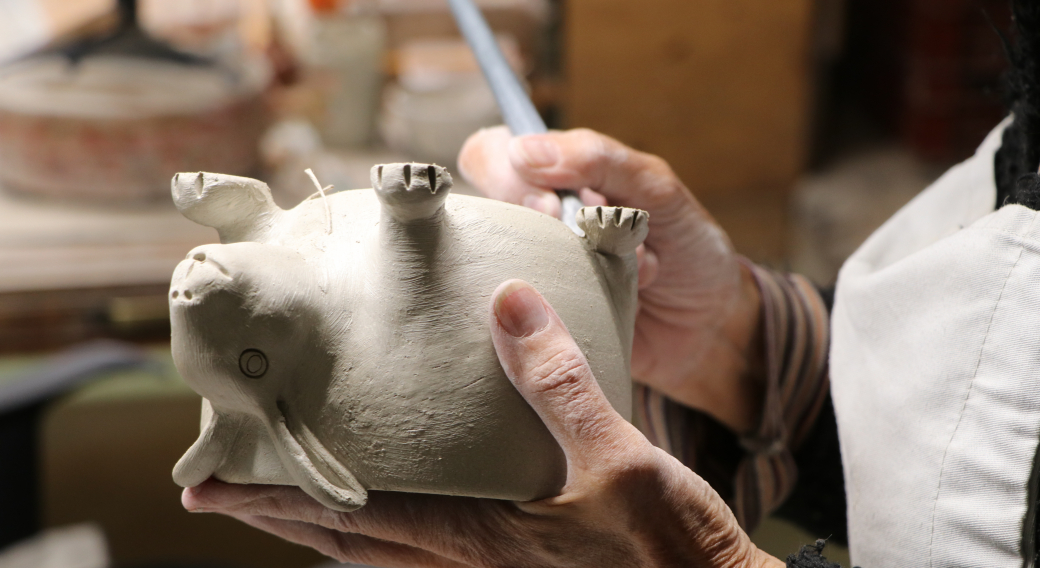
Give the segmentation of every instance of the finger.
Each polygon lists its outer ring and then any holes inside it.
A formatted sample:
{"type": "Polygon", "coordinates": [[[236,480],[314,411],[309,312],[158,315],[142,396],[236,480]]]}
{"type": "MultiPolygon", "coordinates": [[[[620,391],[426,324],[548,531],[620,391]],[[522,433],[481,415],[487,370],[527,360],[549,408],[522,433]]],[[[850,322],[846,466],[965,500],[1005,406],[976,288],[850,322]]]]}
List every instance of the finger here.
{"type": "Polygon", "coordinates": [[[488,197],[495,199],[529,207],[551,216],[558,217],[560,209],[560,200],[549,188],[532,185],[521,178],[511,165],[508,153],[508,146],[512,136],[505,126],[479,130],[469,137],[460,152],[458,160],[458,167],[462,177],[488,197]]]}
{"type": "Polygon", "coordinates": [[[584,188],[579,191],[579,196],[585,206],[589,206],[593,207],[598,206],[607,206],[609,203],[605,197],[597,192],[592,190],[589,188],[584,188]]]}
{"type": "Polygon", "coordinates": [[[182,493],[182,505],[190,512],[203,513],[246,514],[266,516],[288,520],[297,520],[321,525],[333,529],[339,513],[325,507],[305,493],[302,489],[294,486],[223,483],[212,478],[194,487],[185,488],[182,493]]]}
{"type": "Polygon", "coordinates": [[[510,162],[520,178],[530,186],[570,189],[589,188],[602,195],[612,204],[640,208],[649,211],[652,219],[663,213],[669,213],[676,205],[692,203],[692,198],[666,162],[658,157],[634,150],[607,136],[585,129],[516,137],[510,141],[508,148],[510,162]]]}
{"type": "Polygon", "coordinates": [[[381,540],[425,550],[458,562],[476,565],[483,551],[471,544],[484,536],[489,548],[505,548],[507,539],[501,535],[516,532],[497,525],[501,522],[508,523],[514,510],[508,502],[483,500],[470,498],[371,491],[367,506],[350,513],[342,513],[328,509],[297,487],[287,486],[229,484],[210,479],[196,487],[184,489],[182,502],[188,511],[221,513],[233,516],[254,516],[306,523],[340,532],[360,534],[381,540]],[[458,535],[468,535],[466,540],[459,539],[458,535]]]}
{"type": "Polygon", "coordinates": [[[310,523],[246,514],[231,514],[231,516],[245,523],[294,543],[310,547],[343,563],[353,563],[390,568],[410,568],[414,567],[445,568],[463,568],[467,565],[446,558],[428,551],[397,543],[384,541],[363,535],[341,532],[310,523]]]}
{"type": "Polygon", "coordinates": [[[651,286],[657,278],[659,267],[659,261],[656,254],[641,244],[636,250],[638,271],[638,287],[640,291],[651,286]]]}
{"type": "Polygon", "coordinates": [[[541,418],[566,454],[568,461],[580,466],[592,455],[601,455],[604,447],[617,443],[627,423],[610,405],[596,381],[584,356],[555,312],[535,289],[521,280],[512,280],[499,285],[492,297],[492,335],[499,360],[511,381],[541,418]]]}

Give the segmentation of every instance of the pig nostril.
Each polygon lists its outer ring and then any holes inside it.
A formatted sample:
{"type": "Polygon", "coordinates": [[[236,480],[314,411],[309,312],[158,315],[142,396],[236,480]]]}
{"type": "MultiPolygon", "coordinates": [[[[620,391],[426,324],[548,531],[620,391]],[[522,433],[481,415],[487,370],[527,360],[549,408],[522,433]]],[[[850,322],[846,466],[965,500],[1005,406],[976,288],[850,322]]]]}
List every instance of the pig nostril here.
{"type": "Polygon", "coordinates": [[[195,261],[201,262],[205,262],[207,257],[205,253],[199,252],[201,253],[196,253],[193,257],[195,261]]]}
{"type": "Polygon", "coordinates": [[[186,290],[184,293],[184,296],[186,300],[191,300],[193,296],[191,292],[186,290]]]}
{"type": "Polygon", "coordinates": [[[179,295],[179,292],[175,290],[173,292],[172,290],[171,296],[173,299],[177,299],[179,295]]]}
{"type": "Polygon", "coordinates": [[[254,349],[246,349],[241,354],[239,360],[240,371],[249,378],[260,378],[265,374],[268,368],[268,363],[266,357],[261,351],[254,349]]]}

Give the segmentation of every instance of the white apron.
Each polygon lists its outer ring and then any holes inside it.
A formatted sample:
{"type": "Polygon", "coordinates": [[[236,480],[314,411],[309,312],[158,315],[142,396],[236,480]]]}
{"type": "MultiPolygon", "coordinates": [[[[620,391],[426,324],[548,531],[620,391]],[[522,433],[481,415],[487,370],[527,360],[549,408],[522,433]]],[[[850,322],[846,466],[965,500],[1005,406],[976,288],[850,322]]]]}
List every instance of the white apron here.
{"type": "Polygon", "coordinates": [[[846,480],[851,561],[862,568],[950,567],[1020,567],[1033,565],[1032,506],[1036,496],[1031,481],[1040,435],[1040,214],[1016,204],[994,211],[996,195],[992,162],[1007,120],[988,137],[974,157],[953,168],[877,230],[846,263],[840,272],[832,321],[831,377],[846,480]]]}

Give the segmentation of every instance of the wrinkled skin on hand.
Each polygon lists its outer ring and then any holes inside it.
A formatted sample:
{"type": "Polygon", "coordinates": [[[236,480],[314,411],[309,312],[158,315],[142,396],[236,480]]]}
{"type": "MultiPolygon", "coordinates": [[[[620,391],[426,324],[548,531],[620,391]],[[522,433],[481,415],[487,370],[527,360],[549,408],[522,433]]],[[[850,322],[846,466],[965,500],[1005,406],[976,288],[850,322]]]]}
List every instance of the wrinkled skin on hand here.
{"type": "Polygon", "coordinates": [[[762,375],[759,293],[749,272],[739,264],[728,237],[661,158],[630,149],[616,140],[586,129],[512,138],[505,126],[479,131],[468,140],[459,158],[459,167],[464,177],[489,197],[527,206],[556,217],[561,205],[551,188],[578,189],[586,205],[615,205],[648,210],[650,230],[640,255],[640,290],[633,349],[632,376],[677,401],[709,413],[738,432],[749,432],[757,426],[761,407],[762,375]]]}
{"type": "Polygon", "coordinates": [[[720,568],[781,567],[783,563],[755,548],[721,498],[699,476],[653,445],[611,407],[596,382],[586,360],[554,311],[534,289],[519,280],[500,285],[493,296],[490,319],[494,345],[508,377],[545,423],[566,454],[568,477],[561,496],[530,503],[372,491],[367,506],[350,514],[328,510],[296,487],[231,485],[212,480],[184,491],[182,502],[190,511],[223,513],[343,561],[391,567],[649,567],[682,566],[720,568]]]}

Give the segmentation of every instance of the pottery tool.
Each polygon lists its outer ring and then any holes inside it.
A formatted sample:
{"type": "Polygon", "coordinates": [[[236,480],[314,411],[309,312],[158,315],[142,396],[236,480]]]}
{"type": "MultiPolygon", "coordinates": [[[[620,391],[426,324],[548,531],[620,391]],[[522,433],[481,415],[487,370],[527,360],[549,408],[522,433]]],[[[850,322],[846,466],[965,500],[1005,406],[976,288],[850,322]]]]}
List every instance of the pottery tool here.
{"type": "MultiPolygon", "coordinates": [[[[472,0],[449,0],[457,25],[471,48],[497,101],[506,124],[515,136],[546,133],[547,127],[500,49],[484,17],[472,0]]],[[[577,234],[582,235],[583,231],[577,226],[575,215],[584,205],[575,190],[556,189],[556,193],[561,201],[561,220],[577,234]]]]}

